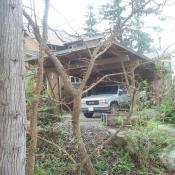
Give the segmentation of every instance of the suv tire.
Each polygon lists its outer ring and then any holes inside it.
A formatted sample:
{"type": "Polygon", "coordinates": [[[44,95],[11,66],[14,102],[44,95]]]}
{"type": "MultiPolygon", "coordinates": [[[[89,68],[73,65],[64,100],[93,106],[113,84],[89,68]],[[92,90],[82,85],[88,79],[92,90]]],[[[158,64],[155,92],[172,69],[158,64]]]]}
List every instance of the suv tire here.
{"type": "Polygon", "coordinates": [[[84,113],[84,116],[87,118],[92,118],[93,117],[93,113],[84,113]]]}

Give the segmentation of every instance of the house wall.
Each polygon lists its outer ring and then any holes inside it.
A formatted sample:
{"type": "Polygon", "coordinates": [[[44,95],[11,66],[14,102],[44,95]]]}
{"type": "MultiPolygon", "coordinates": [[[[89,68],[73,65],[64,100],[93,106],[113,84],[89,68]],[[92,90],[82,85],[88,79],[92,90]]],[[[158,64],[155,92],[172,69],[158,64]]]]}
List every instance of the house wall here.
{"type": "Polygon", "coordinates": [[[33,38],[32,38],[29,36],[25,36],[24,39],[24,50],[30,50],[35,51],[39,51],[39,45],[37,41],[33,38]]]}

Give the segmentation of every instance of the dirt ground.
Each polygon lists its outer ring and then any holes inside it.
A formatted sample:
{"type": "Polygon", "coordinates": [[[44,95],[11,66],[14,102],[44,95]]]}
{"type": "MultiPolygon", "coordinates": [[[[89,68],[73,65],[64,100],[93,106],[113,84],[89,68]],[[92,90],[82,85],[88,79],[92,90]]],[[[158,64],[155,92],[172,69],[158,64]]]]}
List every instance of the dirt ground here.
{"type": "MultiPolygon", "coordinates": [[[[81,113],[80,120],[80,126],[85,127],[99,127],[104,124],[102,123],[100,114],[96,114],[92,117],[94,118],[87,118],[82,114],[84,113],[81,113]]],[[[64,116],[63,114],[63,118],[67,121],[70,121],[71,123],[71,114],[66,114],[64,116]]]]}

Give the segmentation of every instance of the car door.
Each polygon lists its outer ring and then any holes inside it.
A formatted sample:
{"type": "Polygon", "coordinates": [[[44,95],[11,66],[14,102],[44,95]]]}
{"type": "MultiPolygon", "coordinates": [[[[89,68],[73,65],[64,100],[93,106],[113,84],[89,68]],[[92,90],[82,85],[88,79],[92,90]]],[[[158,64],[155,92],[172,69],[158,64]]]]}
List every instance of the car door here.
{"type": "Polygon", "coordinates": [[[125,105],[128,104],[128,95],[126,86],[122,85],[121,84],[119,91],[119,97],[121,104],[121,105],[125,105]]]}
{"type": "Polygon", "coordinates": [[[124,105],[128,105],[129,101],[129,99],[128,92],[126,87],[124,87],[123,90],[123,103],[124,105]]]}

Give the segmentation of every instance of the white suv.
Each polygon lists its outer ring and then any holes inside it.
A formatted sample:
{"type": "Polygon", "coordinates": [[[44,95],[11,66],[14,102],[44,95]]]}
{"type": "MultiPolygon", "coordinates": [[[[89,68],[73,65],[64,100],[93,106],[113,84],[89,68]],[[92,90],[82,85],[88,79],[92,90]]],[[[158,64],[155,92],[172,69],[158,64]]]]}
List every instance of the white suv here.
{"type": "Polygon", "coordinates": [[[84,112],[85,117],[90,118],[93,116],[94,112],[101,112],[99,113],[106,112],[110,112],[114,113],[118,107],[123,106],[125,106],[129,104],[129,100],[128,96],[127,89],[124,85],[118,84],[116,85],[106,86],[102,86],[95,89],[91,96],[89,96],[82,98],[81,103],[81,107],[83,114],[84,112]]]}

